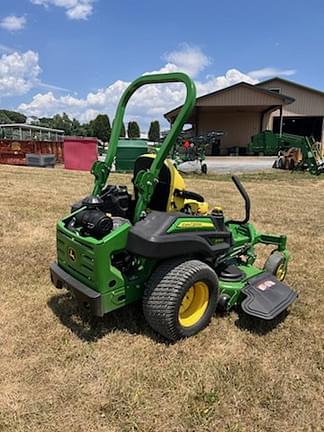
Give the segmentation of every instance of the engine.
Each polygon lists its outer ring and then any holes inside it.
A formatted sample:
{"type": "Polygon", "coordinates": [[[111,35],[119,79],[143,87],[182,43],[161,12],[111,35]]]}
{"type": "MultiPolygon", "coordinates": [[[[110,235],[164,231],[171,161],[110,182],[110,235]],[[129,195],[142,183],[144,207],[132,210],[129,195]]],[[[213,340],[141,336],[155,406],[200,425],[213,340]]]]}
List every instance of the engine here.
{"type": "Polygon", "coordinates": [[[69,230],[78,232],[82,236],[91,236],[99,240],[103,238],[122,223],[129,222],[128,218],[131,206],[131,196],[128,192],[126,186],[108,185],[102,192],[101,196],[89,196],[71,206],[71,218],[67,221],[66,226],[69,230]]]}

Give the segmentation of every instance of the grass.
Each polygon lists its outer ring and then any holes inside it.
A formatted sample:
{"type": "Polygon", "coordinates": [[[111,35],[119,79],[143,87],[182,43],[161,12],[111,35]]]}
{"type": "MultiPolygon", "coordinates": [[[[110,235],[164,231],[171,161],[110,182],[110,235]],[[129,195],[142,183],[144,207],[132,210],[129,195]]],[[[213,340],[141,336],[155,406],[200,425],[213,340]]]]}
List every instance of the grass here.
{"type": "MultiPolygon", "coordinates": [[[[253,202],[252,218],[258,229],[276,233],[286,233],[292,258],[287,281],[299,294],[299,298],[283,321],[273,328],[268,328],[239,317],[235,311],[224,317],[215,316],[209,327],[195,337],[168,345],[154,335],[143,319],[140,305],[132,305],[97,321],[92,321],[80,316],[76,304],[67,292],[56,290],[49,281],[48,263],[55,258],[55,221],[69,211],[69,205],[90,192],[92,179],[87,173],[4,166],[0,166],[0,240],[1,248],[0,271],[0,431],[58,431],[62,432],[123,431],[173,431],[266,432],[324,431],[324,334],[323,330],[324,314],[324,184],[323,179],[286,173],[243,175],[244,181],[253,202]]],[[[242,211],[242,203],[228,177],[217,176],[212,182],[209,178],[186,178],[188,189],[202,193],[211,204],[222,204],[227,215],[239,216],[242,211]]],[[[131,182],[128,175],[114,175],[112,181],[122,184],[131,182]]],[[[266,257],[263,248],[259,256],[266,257]]]]}

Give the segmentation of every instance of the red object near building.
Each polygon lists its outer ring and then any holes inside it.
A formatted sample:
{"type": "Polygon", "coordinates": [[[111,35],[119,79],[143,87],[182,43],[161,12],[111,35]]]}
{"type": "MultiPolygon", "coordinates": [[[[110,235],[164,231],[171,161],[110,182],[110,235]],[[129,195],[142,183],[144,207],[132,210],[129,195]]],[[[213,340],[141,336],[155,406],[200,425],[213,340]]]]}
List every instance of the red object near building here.
{"type": "Polygon", "coordinates": [[[97,142],[96,138],[72,136],[64,136],[64,165],[65,169],[76,170],[82,170],[89,171],[94,161],[98,160],[97,142]]]}
{"type": "Polygon", "coordinates": [[[50,154],[55,155],[56,162],[61,163],[63,162],[63,130],[54,129],[42,127],[35,125],[15,123],[10,124],[0,124],[0,164],[26,165],[26,154],[50,154]]]}
{"type": "Polygon", "coordinates": [[[63,142],[53,142],[45,141],[47,142],[32,141],[14,140],[10,140],[0,139],[0,163],[6,164],[17,165],[26,165],[26,154],[30,153],[35,154],[54,154],[58,163],[63,163],[63,142]]]}

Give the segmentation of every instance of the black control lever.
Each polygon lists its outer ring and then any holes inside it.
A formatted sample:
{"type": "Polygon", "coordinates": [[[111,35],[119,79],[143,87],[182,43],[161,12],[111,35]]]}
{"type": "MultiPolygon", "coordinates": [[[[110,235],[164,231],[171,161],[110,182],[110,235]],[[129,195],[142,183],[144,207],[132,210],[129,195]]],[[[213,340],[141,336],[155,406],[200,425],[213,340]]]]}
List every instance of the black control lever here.
{"type": "Polygon", "coordinates": [[[244,224],[248,222],[250,218],[250,207],[251,205],[249,196],[246,190],[245,189],[237,176],[233,175],[232,180],[243,198],[245,203],[245,216],[244,220],[239,221],[235,220],[231,220],[225,221],[226,225],[231,224],[244,224]]]}

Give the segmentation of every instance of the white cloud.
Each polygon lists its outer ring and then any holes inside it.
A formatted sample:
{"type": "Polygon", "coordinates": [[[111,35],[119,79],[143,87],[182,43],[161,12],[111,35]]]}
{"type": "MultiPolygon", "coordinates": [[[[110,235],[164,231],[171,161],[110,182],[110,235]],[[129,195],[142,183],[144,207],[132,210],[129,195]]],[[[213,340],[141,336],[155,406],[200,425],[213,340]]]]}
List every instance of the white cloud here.
{"type": "Polygon", "coordinates": [[[95,0],[30,0],[33,4],[42,6],[47,7],[51,5],[64,8],[69,19],[78,20],[85,20],[92,14],[93,10],[93,4],[95,0]]]}
{"type": "Polygon", "coordinates": [[[251,84],[255,84],[259,81],[249,75],[251,74],[245,74],[237,69],[233,68],[227,71],[224,75],[216,76],[209,76],[206,82],[196,82],[197,87],[197,91],[198,95],[201,95],[216,91],[221,89],[235,84],[239,82],[244,81],[251,84]]]}
{"type": "MultiPolygon", "coordinates": [[[[98,113],[107,112],[112,120],[119,100],[122,93],[130,83],[118,80],[108,86],[89,93],[83,99],[71,95],[57,96],[51,91],[44,94],[39,93],[28,103],[21,104],[17,109],[30,116],[50,116],[57,113],[65,112],[71,116],[78,118],[82,123],[93,119],[98,113]]],[[[199,72],[203,71],[210,62],[207,56],[198,48],[193,48],[188,45],[183,45],[180,50],[174,51],[164,56],[167,63],[156,72],[184,71],[196,77],[197,92],[198,96],[215,91],[242,81],[254,84],[271,72],[277,75],[280,70],[273,68],[267,68],[253,71],[246,74],[234,68],[230,69],[222,76],[209,75],[203,80],[197,78],[199,72]]],[[[183,103],[185,95],[184,86],[177,84],[166,84],[145,86],[139,89],[130,100],[126,112],[126,121],[137,118],[143,128],[147,128],[150,121],[154,119],[161,118],[164,113],[183,103]]]]}
{"type": "Polygon", "coordinates": [[[39,76],[41,69],[38,63],[39,60],[38,53],[30,50],[28,52],[22,53],[15,52],[10,54],[3,54],[0,58],[0,96],[12,96],[25,94],[39,82],[39,76]]]}
{"type": "Polygon", "coordinates": [[[269,67],[265,67],[267,68],[257,69],[259,70],[250,71],[248,74],[251,78],[259,80],[265,79],[270,77],[279,76],[291,76],[295,74],[297,70],[293,69],[281,69],[269,67]]]}
{"type": "Polygon", "coordinates": [[[20,16],[11,15],[4,18],[0,21],[0,27],[1,27],[9,31],[16,31],[20,30],[24,28],[26,24],[26,19],[24,16],[18,17],[20,16]]]}
{"type": "Polygon", "coordinates": [[[165,54],[162,58],[168,62],[163,68],[163,72],[180,70],[194,77],[196,76],[211,63],[210,59],[204,54],[200,48],[191,46],[187,44],[182,44],[180,49],[176,50],[170,52],[165,54]]]}
{"type": "Polygon", "coordinates": [[[38,53],[31,50],[23,53],[17,52],[6,46],[0,44],[0,52],[5,52],[0,58],[0,97],[7,96],[17,96],[25,94],[32,89],[37,87],[64,92],[69,92],[69,90],[65,88],[51,84],[45,83],[40,80],[41,68],[39,64],[39,57],[38,53]]]}
{"type": "MultiPolygon", "coordinates": [[[[99,112],[105,112],[109,114],[110,118],[114,115],[116,107],[122,93],[130,83],[119,80],[108,86],[95,92],[91,92],[84,98],[77,98],[70,95],[57,97],[51,92],[44,94],[37,94],[30,103],[21,104],[17,109],[29,115],[42,116],[50,116],[58,112],[65,112],[72,116],[77,118],[82,121],[88,121],[95,117],[99,112]]],[[[183,102],[185,95],[185,90],[181,85],[175,84],[166,84],[164,85],[156,85],[144,86],[137,91],[130,100],[127,107],[126,120],[138,118],[143,126],[146,127],[152,119],[160,118],[167,111],[179,105],[183,102]]],[[[243,80],[253,83],[257,82],[248,76],[235,69],[231,69],[223,76],[212,77],[206,81],[196,81],[198,96],[219,89],[243,80]]]]}

